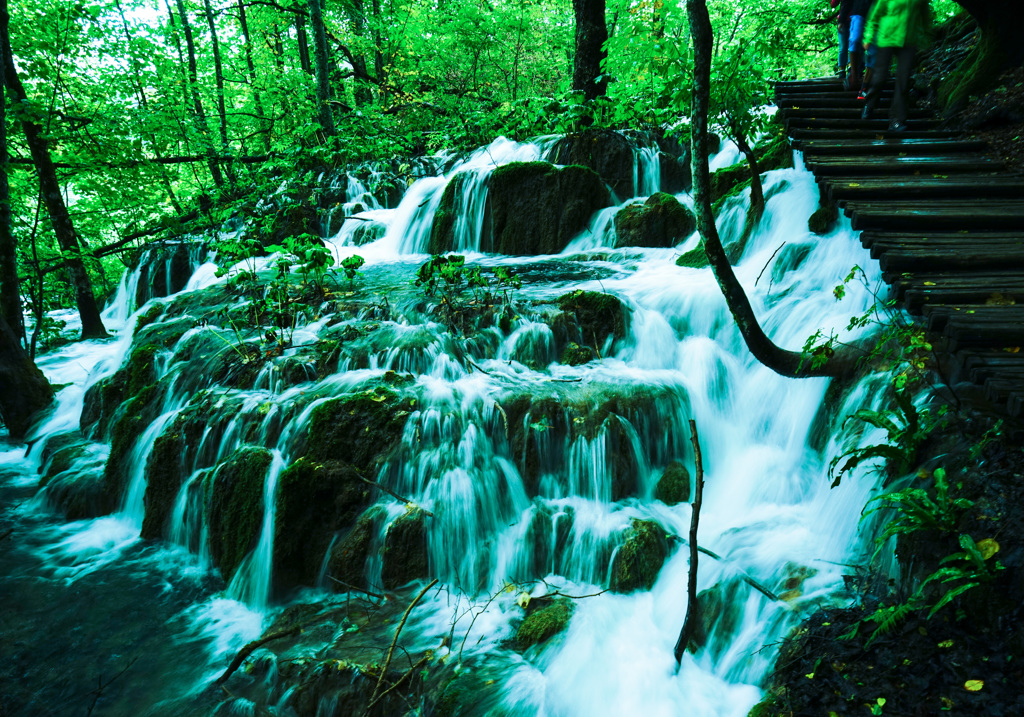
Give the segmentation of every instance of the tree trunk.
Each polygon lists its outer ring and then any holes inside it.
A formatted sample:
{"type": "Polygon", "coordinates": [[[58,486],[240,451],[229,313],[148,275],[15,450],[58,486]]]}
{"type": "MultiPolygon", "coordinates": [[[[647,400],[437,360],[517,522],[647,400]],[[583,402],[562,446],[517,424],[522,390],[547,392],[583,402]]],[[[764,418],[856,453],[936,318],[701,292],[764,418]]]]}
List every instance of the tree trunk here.
{"type": "MultiPolygon", "coordinates": [[[[55,235],[67,262],[75,294],[77,307],[82,321],[82,338],[98,338],[107,336],[93,292],[90,280],[81,256],[81,247],[61,191],[43,129],[32,120],[28,112],[23,112],[20,118],[23,131],[39,176],[40,186],[55,235]]],[[[3,62],[4,82],[15,103],[24,107],[28,107],[28,99],[14,64],[9,35],[9,18],[7,0],[0,0],[0,54],[3,62]]]]}
{"type": "Polygon", "coordinates": [[[776,346],[767,336],[759,325],[748,298],[733,271],[718,235],[711,206],[710,177],[708,165],[708,117],[713,33],[705,0],[687,0],[687,10],[694,52],[694,84],[691,113],[691,166],[697,223],[706,255],[731,312],[749,350],[764,365],[783,376],[798,377],[846,375],[854,370],[861,355],[847,349],[838,350],[822,365],[816,366],[800,352],[789,351],[776,346]]]}
{"type": "Polygon", "coordinates": [[[306,16],[302,13],[296,13],[295,24],[297,36],[298,49],[301,69],[308,74],[313,75],[313,70],[309,52],[308,40],[306,28],[306,16]]]}
{"type": "Polygon", "coordinates": [[[188,78],[187,83],[193,106],[195,123],[202,137],[210,158],[208,164],[215,185],[219,187],[225,183],[217,161],[213,157],[214,153],[206,114],[203,107],[198,87],[196,54],[194,41],[183,0],[176,0],[180,22],[185,40],[188,60],[188,78]]]}
{"type": "Polygon", "coordinates": [[[756,156],[743,134],[735,126],[730,133],[734,142],[747,161],[751,176],[751,203],[750,212],[752,216],[752,220],[755,224],[762,217],[764,209],[764,199],[763,188],[760,176],[760,172],[756,156]]]}
{"type": "MultiPolygon", "coordinates": [[[[211,47],[214,60],[216,93],[219,119],[219,132],[221,143],[220,153],[226,155],[228,151],[228,133],[225,101],[224,78],[218,37],[212,8],[209,0],[204,0],[204,8],[211,39],[211,47]]],[[[228,168],[229,174],[231,170],[229,163],[228,168]]]]}
{"type": "MultiPolygon", "coordinates": [[[[380,17],[381,11],[380,4],[380,0],[372,0],[372,11],[374,19],[372,34],[374,46],[374,65],[375,75],[381,89],[381,96],[380,101],[383,105],[387,100],[387,79],[385,73],[385,68],[384,55],[382,45],[382,36],[380,30],[380,17]]],[[[437,10],[441,10],[441,2],[437,10]]]]}
{"type": "Polygon", "coordinates": [[[597,81],[602,74],[601,65],[607,56],[604,45],[608,38],[605,16],[605,0],[573,0],[575,20],[575,53],[573,65],[573,91],[583,91],[585,99],[591,100],[606,93],[607,80],[597,81]]]}
{"type": "Polygon", "coordinates": [[[31,425],[33,415],[38,411],[48,406],[52,402],[53,392],[48,380],[29,358],[19,342],[14,332],[4,319],[0,315],[0,415],[7,427],[12,438],[21,439],[31,425]]]}
{"type": "MultiPolygon", "coordinates": [[[[262,118],[266,117],[260,93],[257,88],[257,76],[252,51],[252,45],[245,8],[244,0],[238,0],[238,6],[240,27],[243,35],[244,49],[249,79],[252,89],[254,105],[257,115],[262,118]]],[[[273,128],[273,118],[269,118],[270,125],[263,134],[264,152],[270,152],[273,128]]]]}
{"type": "Polygon", "coordinates": [[[322,15],[322,8],[320,0],[309,0],[308,4],[310,12],[311,27],[313,31],[316,67],[318,115],[320,123],[326,136],[335,136],[335,129],[330,101],[329,59],[325,28],[322,15]]]}
{"type": "Polygon", "coordinates": [[[0,81],[0,315],[7,323],[19,342],[24,339],[24,324],[17,265],[16,241],[13,235],[8,174],[9,158],[7,146],[6,115],[6,91],[0,81]]]}

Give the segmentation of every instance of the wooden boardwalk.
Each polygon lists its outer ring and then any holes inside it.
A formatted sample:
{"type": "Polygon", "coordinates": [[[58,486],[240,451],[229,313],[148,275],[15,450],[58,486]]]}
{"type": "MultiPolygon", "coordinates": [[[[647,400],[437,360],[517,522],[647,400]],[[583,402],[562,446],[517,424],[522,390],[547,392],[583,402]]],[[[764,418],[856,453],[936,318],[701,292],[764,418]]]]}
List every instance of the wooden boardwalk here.
{"type": "Polygon", "coordinates": [[[854,92],[844,91],[836,78],[776,83],[776,102],[787,131],[817,179],[823,203],[834,203],[849,217],[863,244],[880,263],[884,278],[903,307],[923,320],[939,352],[950,359],[951,381],[975,383],[994,407],[1014,417],[1024,416],[1024,179],[984,154],[985,145],[944,130],[936,118],[924,112],[910,113],[907,132],[889,133],[887,116],[891,91],[884,94],[874,119],[860,120],[863,103],[854,92]]]}

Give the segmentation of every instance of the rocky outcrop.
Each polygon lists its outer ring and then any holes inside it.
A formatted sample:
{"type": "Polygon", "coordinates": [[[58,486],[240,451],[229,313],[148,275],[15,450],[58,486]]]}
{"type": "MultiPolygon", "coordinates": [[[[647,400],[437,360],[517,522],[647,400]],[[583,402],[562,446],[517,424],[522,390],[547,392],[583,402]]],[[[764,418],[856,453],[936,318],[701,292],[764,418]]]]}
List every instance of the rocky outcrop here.
{"type": "Polygon", "coordinates": [[[625,540],[616,553],[611,566],[610,589],[616,592],[628,593],[638,590],[648,590],[652,588],[669,552],[669,544],[665,532],[658,524],[651,521],[633,520],[632,526],[626,531],[625,540]]]}
{"type": "Polygon", "coordinates": [[[654,497],[668,505],[675,505],[689,500],[691,485],[691,477],[687,468],[681,463],[673,460],[666,468],[656,486],[654,497]]]}
{"type": "Polygon", "coordinates": [[[388,528],[385,535],[382,553],[382,585],[387,589],[395,589],[403,586],[414,580],[427,576],[429,564],[426,525],[427,513],[419,507],[409,506],[404,514],[395,519],[388,528]]]}
{"type": "Polygon", "coordinates": [[[229,581],[246,555],[255,547],[263,520],[264,504],[263,498],[265,477],[272,460],[272,454],[263,447],[247,446],[236,451],[205,480],[205,511],[211,559],[225,581],[229,581]]]}
{"type": "Polygon", "coordinates": [[[580,132],[568,135],[558,141],[552,151],[551,158],[554,163],[562,165],[580,165],[591,169],[597,173],[602,181],[608,185],[620,200],[624,200],[635,195],[634,176],[635,161],[633,144],[621,134],[611,130],[601,129],[588,129],[580,132]]]}
{"type": "Polygon", "coordinates": [[[334,579],[327,587],[342,592],[347,590],[346,585],[362,588],[366,588],[365,569],[367,560],[370,556],[381,522],[385,519],[385,511],[378,506],[369,509],[361,515],[354,526],[332,547],[328,558],[327,575],[334,579]]]}
{"type": "Polygon", "coordinates": [[[615,246],[658,247],[670,247],[683,241],[691,235],[696,227],[696,220],[692,212],[684,206],[670,194],[659,192],[649,197],[643,204],[632,204],[623,208],[615,215],[614,222],[617,240],[615,246]]]}
{"type": "Polygon", "coordinates": [[[565,598],[536,598],[530,600],[527,609],[527,615],[516,631],[515,640],[515,645],[518,650],[524,651],[535,645],[541,644],[565,630],[568,625],[574,610],[574,606],[571,601],[565,598]]]}

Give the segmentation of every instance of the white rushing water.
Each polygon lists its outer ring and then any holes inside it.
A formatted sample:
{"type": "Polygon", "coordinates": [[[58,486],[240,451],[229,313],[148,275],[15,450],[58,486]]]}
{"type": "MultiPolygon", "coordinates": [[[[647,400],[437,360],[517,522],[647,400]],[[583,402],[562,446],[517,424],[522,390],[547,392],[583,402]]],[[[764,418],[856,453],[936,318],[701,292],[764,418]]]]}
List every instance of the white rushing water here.
{"type": "MultiPolygon", "coordinates": [[[[272,574],[278,477],[296,455],[311,409],[327,398],[360,390],[387,370],[414,372],[417,405],[405,424],[403,450],[380,474],[387,487],[434,514],[427,524],[430,568],[447,590],[429,593],[406,630],[420,649],[434,649],[476,670],[486,657],[497,681],[494,709],[519,715],[744,715],[756,701],[775,654],[771,647],[814,606],[841,599],[843,565],[859,554],[858,520],[874,486],[869,477],[851,478],[830,491],[826,472],[841,438],[816,439],[829,381],[784,379],[759,364],[746,350],[710,270],[679,268],[676,256],[698,244],[696,234],[674,249],[614,249],[613,209],[599,212],[562,258],[478,255],[489,173],[497,165],[546,157],[552,137],[533,143],[496,142],[459,161],[444,175],[414,181],[397,208],[387,209],[354,177],[346,185],[345,217],[330,244],[340,258],[357,252],[373,267],[392,267],[408,276],[424,260],[432,219],[448,181],[463,172],[455,249],[488,266],[542,267],[581,254],[592,276],[524,284],[518,302],[549,301],[575,288],[614,294],[632,310],[626,336],[605,345],[599,359],[574,367],[557,363],[551,326],[523,311],[506,333],[490,328],[475,368],[453,358],[450,339],[439,324],[393,324],[391,341],[358,367],[342,361],[338,375],[288,388],[273,371],[261,375],[253,389],[221,390],[219,407],[233,417],[222,427],[212,418],[198,446],[188,446],[189,473],[175,501],[164,536],[205,570],[211,565],[202,498],[204,472],[248,442],[271,449],[258,542],[241,563],[225,593],[193,608],[193,629],[233,636],[212,650],[219,657],[259,631],[260,615],[273,610],[272,574]],[[722,559],[701,558],[697,587],[721,604],[705,646],[676,666],[672,650],[686,611],[688,549],[676,540],[652,589],[625,594],[607,592],[612,562],[634,520],[654,521],[671,535],[686,537],[691,517],[689,503],[669,506],[653,498],[657,481],[672,460],[694,469],[688,419],[696,421],[706,479],[699,541],[722,559]],[[567,632],[521,655],[504,647],[522,613],[516,601],[523,590],[537,596],[553,591],[580,596],[567,632]],[[517,396],[532,397],[536,410],[523,419],[537,475],[521,475],[503,404],[517,396]],[[357,228],[369,222],[380,225],[378,239],[356,247],[357,228]],[[774,601],[748,585],[747,577],[785,598],[774,601]],[[553,419],[539,408],[542,398],[563,406],[553,419]]],[[[850,283],[845,301],[837,302],[831,289],[857,264],[874,286],[879,275],[845,220],[826,238],[808,234],[807,219],[819,202],[813,176],[799,167],[765,175],[766,211],[735,269],[771,339],[795,351],[815,332],[846,334],[846,322],[875,301],[867,287],[850,283]]],[[[120,510],[112,516],[70,524],[46,559],[68,567],[68,579],[108,563],[137,542],[145,514],[146,466],[156,440],[209,381],[177,358],[210,329],[196,326],[158,357],[157,369],[170,383],[156,420],[140,431],[130,456],[131,471],[120,510]]],[[[40,365],[54,383],[69,384],[32,439],[76,429],[86,388],[116,371],[129,352],[138,277],[127,276],[105,319],[121,338],[74,344],[44,357],[40,365]]],[[[655,148],[635,150],[634,186],[648,195],[661,184],[655,148]]],[[[748,192],[727,203],[718,220],[725,244],[741,232],[748,192]]],[[[874,399],[870,379],[850,393],[838,415],[849,413],[874,399]]],[[[219,282],[210,264],[196,270],[184,291],[199,291],[219,282]]],[[[27,459],[1,458],[27,472],[39,469],[41,440],[27,459]]],[[[327,319],[298,331],[293,344],[313,342],[327,319]]],[[[404,513],[404,505],[386,494],[381,501],[390,520],[404,513]]],[[[739,156],[728,144],[711,164],[725,167],[739,156]]],[[[380,559],[372,556],[366,574],[379,579],[380,559]]]]}

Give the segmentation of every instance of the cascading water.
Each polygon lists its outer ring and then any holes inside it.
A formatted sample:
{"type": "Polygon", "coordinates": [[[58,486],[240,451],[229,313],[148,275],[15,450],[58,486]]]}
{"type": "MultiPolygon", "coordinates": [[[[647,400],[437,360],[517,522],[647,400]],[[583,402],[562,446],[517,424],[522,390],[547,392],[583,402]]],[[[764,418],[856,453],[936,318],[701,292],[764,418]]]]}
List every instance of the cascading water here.
{"type": "MultiPolygon", "coordinates": [[[[810,608],[837,598],[843,584],[840,566],[858,552],[858,517],[874,486],[852,479],[829,491],[825,466],[839,448],[819,436],[826,380],[787,380],[758,364],[747,352],[710,271],[676,267],[677,252],[697,245],[693,236],[677,249],[620,249],[612,256],[614,208],[601,212],[560,257],[479,257],[480,266],[516,267],[526,278],[509,319],[462,338],[424,315],[412,299],[398,318],[319,320],[296,330],[294,347],[337,340],[336,371],[325,371],[298,348],[290,348],[247,378],[246,338],[188,318],[198,309],[163,299],[164,314],[138,333],[129,306],[138,294],[138,275],[127,276],[107,321],[124,324],[116,342],[80,344],[41,362],[53,380],[87,387],[110,378],[128,356],[133,341],[163,339],[155,379],[163,388],[156,417],[134,437],[121,513],[120,539],[75,555],[78,562],[122,559],[156,501],[155,444],[181,434],[181,468],[159,534],[198,556],[201,572],[219,560],[210,530],[211,493],[227,478],[222,465],[248,446],[270,449],[258,492],[259,516],[244,516],[254,537],[240,553],[225,593],[208,599],[195,621],[212,630],[229,623],[234,637],[212,651],[219,658],[254,632],[252,614],[273,614],[277,541],[290,538],[278,512],[288,471],[307,449],[307,430],[320,409],[342,396],[389,401],[380,381],[395,381],[407,397],[396,451],[379,466],[375,478],[390,491],[378,500],[374,537],[362,573],[375,584],[384,578],[388,530],[411,513],[396,495],[429,512],[425,522],[427,565],[447,589],[428,594],[404,632],[420,648],[455,653],[469,671],[486,669],[492,685],[470,713],[744,715],[755,701],[774,654],[762,646],[776,642],[810,608]],[[688,504],[658,501],[659,480],[673,465],[694,466],[687,423],[692,417],[698,428],[706,479],[699,541],[721,559],[702,558],[697,582],[709,606],[707,641],[676,670],[672,649],[686,610],[688,504]],[[561,359],[553,301],[574,288],[610,294],[621,300],[629,319],[579,362],[561,359]],[[565,633],[520,655],[505,646],[522,614],[516,594],[554,592],[581,597],[565,633]],[[673,538],[650,590],[618,574],[631,537],[644,524],[673,538]],[[225,605],[238,605],[234,618],[221,623],[225,605]],[[771,599],[747,582],[759,583],[781,599],[771,599]],[[96,364],[87,379],[79,363],[96,364]],[[477,606],[470,625],[465,602],[477,606]]],[[[765,214],[735,269],[768,333],[780,345],[797,348],[815,330],[843,332],[847,319],[874,301],[867,289],[851,284],[845,302],[837,304],[830,289],[857,264],[877,276],[846,224],[824,241],[809,236],[805,220],[818,203],[813,177],[799,168],[767,174],[765,214]]],[[[396,209],[386,209],[356,179],[347,179],[344,223],[330,241],[340,255],[357,252],[367,259],[364,291],[397,297],[425,256],[433,217],[448,183],[462,174],[456,197],[456,250],[479,252],[488,176],[496,165],[543,158],[553,140],[532,143],[497,142],[453,164],[445,175],[417,179],[396,209]],[[355,249],[356,229],[368,220],[380,224],[384,235],[355,249]]],[[[45,438],[77,427],[85,390],[71,386],[34,437],[45,438]]],[[[661,186],[656,149],[635,149],[634,187],[649,195],[661,186]]],[[[742,230],[746,194],[727,202],[718,221],[725,240],[742,230]]],[[[311,558],[313,583],[327,577],[339,535],[332,535],[311,558]]],[[[210,265],[197,268],[185,288],[185,298],[222,285],[210,265]]],[[[840,415],[870,401],[870,382],[852,392],[840,415]]],[[[71,537],[92,535],[109,517],[77,525],[71,537]]],[[[52,562],[75,551],[68,538],[50,553],[52,562]]],[[[22,470],[36,470],[41,464],[42,439],[22,470]]],[[[729,164],[738,153],[728,144],[712,163],[729,164]]]]}

